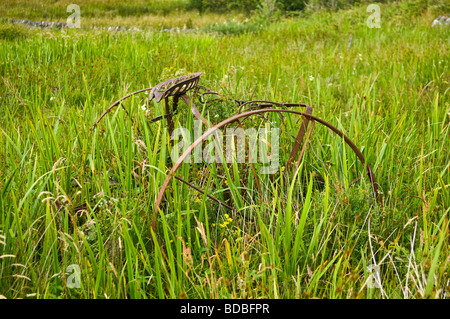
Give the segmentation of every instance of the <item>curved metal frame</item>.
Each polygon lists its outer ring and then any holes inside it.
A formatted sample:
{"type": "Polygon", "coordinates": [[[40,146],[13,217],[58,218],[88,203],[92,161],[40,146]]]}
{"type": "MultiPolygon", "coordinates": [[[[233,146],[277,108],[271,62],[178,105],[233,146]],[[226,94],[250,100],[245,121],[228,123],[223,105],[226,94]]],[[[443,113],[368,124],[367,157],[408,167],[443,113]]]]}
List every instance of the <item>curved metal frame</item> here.
{"type": "Polygon", "coordinates": [[[152,229],[156,230],[156,219],[157,213],[162,201],[166,188],[174,175],[185,159],[193,150],[197,146],[206,138],[225,125],[238,120],[240,118],[262,113],[278,112],[279,113],[290,113],[304,116],[311,120],[315,121],[327,127],[340,136],[355,153],[363,166],[366,166],[367,173],[371,182],[375,198],[378,198],[378,186],[376,179],[370,166],[365,160],[364,156],[360,150],[357,147],[345,134],[335,127],[327,122],[319,118],[306,113],[292,110],[268,109],[260,109],[262,110],[251,111],[244,113],[237,114],[223,121],[204,132],[198,139],[191,144],[188,148],[178,159],[168,174],[159,191],[154,209],[152,229]]]}
{"type": "MultiPolygon", "coordinates": [[[[197,95],[199,88],[207,91],[199,95],[199,99],[203,104],[202,96],[208,94],[221,95],[208,88],[198,85],[201,73],[193,73],[163,82],[153,87],[136,91],[125,96],[115,102],[104,111],[94,124],[91,129],[95,128],[103,117],[114,107],[120,105],[126,110],[122,105],[122,101],[132,96],[150,90],[149,101],[153,99],[158,103],[164,98],[166,106],[166,114],[150,120],[150,122],[155,122],[164,118],[168,119],[168,126],[170,134],[173,130],[172,116],[178,105],[178,101],[180,96],[190,108],[194,117],[203,122],[209,129],[190,145],[186,151],[180,156],[167,175],[162,185],[159,190],[153,213],[152,228],[156,231],[157,221],[157,214],[163,199],[166,190],[173,177],[203,194],[205,193],[203,190],[175,175],[176,172],[186,158],[204,139],[213,134],[215,135],[217,130],[224,127],[228,124],[235,122],[242,128],[241,119],[254,115],[258,115],[268,113],[277,113],[281,115],[284,113],[300,115],[303,121],[295,138],[294,144],[288,159],[286,166],[286,172],[290,171],[292,165],[296,158],[300,150],[300,155],[297,161],[296,168],[300,165],[307,141],[310,137],[315,121],[325,126],[341,137],[357,156],[359,160],[366,169],[366,172],[369,177],[375,199],[379,201],[379,194],[377,181],[370,166],[366,161],[363,154],[353,142],[341,131],[334,126],[324,120],[312,115],[313,108],[307,104],[297,103],[283,103],[259,100],[251,101],[244,101],[232,99],[238,106],[237,114],[213,126],[203,117],[191,99],[186,93],[194,89],[197,95]],[[278,109],[273,107],[304,107],[306,112],[301,112],[289,109],[278,109]],[[308,127],[310,121],[311,125],[301,151],[300,148],[308,127]],[[173,97],[172,111],[170,108],[168,98],[173,97]],[[243,112],[244,106],[248,106],[243,112]]],[[[234,209],[211,195],[207,194],[208,197],[228,209],[234,209]]],[[[251,164],[258,189],[261,193],[261,190],[252,161],[251,164]]]]}

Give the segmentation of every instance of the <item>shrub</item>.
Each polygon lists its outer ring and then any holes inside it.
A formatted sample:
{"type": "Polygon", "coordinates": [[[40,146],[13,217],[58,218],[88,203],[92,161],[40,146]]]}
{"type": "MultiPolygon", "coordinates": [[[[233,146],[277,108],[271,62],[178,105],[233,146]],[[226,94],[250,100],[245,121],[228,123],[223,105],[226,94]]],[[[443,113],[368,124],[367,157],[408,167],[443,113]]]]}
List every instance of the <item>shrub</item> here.
{"type": "Polygon", "coordinates": [[[246,33],[256,33],[262,30],[261,25],[251,21],[247,22],[227,21],[229,22],[212,24],[204,27],[203,30],[207,32],[212,32],[227,35],[236,35],[246,33]]]}
{"type": "Polygon", "coordinates": [[[4,23],[0,22],[0,40],[4,40],[13,41],[17,39],[25,38],[27,34],[26,30],[24,27],[20,26],[10,23],[4,23]]]}
{"type": "Polygon", "coordinates": [[[278,0],[277,2],[281,5],[282,9],[286,11],[300,11],[304,9],[306,5],[307,0],[278,0]]]}
{"type": "Polygon", "coordinates": [[[230,0],[232,1],[226,0],[190,0],[189,5],[191,8],[199,10],[201,12],[205,11],[224,12],[232,10],[243,11],[249,13],[253,10],[256,9],[260,1],[258,0],[230,0]]]}

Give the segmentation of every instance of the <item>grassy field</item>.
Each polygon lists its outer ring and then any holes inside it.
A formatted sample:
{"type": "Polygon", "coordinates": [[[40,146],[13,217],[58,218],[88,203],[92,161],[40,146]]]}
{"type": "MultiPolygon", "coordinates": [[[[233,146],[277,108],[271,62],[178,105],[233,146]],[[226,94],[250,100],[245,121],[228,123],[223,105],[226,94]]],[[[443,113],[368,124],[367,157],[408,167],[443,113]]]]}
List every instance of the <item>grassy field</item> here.
{"type": "Polygon", "coordinates": [[[192,28],[199,27],[213,23],[222,23],[233,19],[241,21],[245,20],[245,14],[241,12],[217,13],[200,14],[197,10],[194,10],[189,7],[188,1],[184,0],[136,0],[128,2],[115,0],[85,0],[80,2],[76,2],[69,0],[51,1],[33,0],[29,1],[19,0],[4,0],[0,5],[0,17],[44,21],[48,20],[53,21],[66,22],[68,17],[73,11],[67,12],[67,8],[70,4],[75,3],[79,5],[83,28],[94,26],[114,26],[143,27],[156,29],[175,28],[192,28]]]}
{"type": "MultiPolygon", "coordinates": [[[[450,293],[449,271],[450,151],[449,46],[450,28],[430,28],[437,12],[414,1],[381,4],[381,28],[368,28],[366,5],[338,11],[309,11],[300,17],[256,24],[231,16],[206,13],[198,23],[195,12],[182,9],[184,1],[154,2],[160,13],[146,13],[148,24],[142,24],[139,8],[127,15],[117,13],[112,1],[96,1],[87,4],[80,18],[93,25],[112,21],[95,15],[96,8],[113,16],[112,24],[138,25],[150,28],[140,32],[111,32],[85,29],[39,30],[0,21],[0,256],[0,297],[14,298],[448,298],[450,293]],[[247,164],[183,164],[178,174],[236,208],[231,212],[175,180],[171,182],[158,217],[156,233],[150,229],[157,192],[172,165],[165,121],[149,123],[144,109],[146,95],[136,95],[124,104],[133,120],[120,108],[113,109],[94,130],[89,129],[110,104],[126,94],[190,72],[203,72],[200,83],[233,98],[307,103],[314,107],[314,114],[342,130],[360,148],[373,169],[381,190],[381,203],[374,201],[371,185],[356,157],[337,135],[316,124],[301,168],[315,170],[326,179],[324,190],[308,187],[303,195],[300,177],[284,181],[280,176],[299,125],[298,116],[285,114],[280,147],[280,169],[275,175],[259,175],[263,191],[258,193],[247,164]],[[151,28],[183,26],[190,18],[196,32],[154,32],[151,28]],[[74,207],[87,203],[84,213],[74,214],[74,207]],[[163,13],[172,8],[179,8],[179,13],[163,13]],[[363,176],[359,182],[349,185],[357,176],[363,176]],[[71,285],[79,277],[79,288],[71,285]],[[75,277],[73,264],[81,273],[75,277]]],[[[2,1],[0,17],[43,20],[39,2],[2,1]]],[[[215,124],[237,111],[227,103],[203,112],[215,124]]],[[[175,125],[194,129],[188,107],[181,102],[175,125]]],[[[46,6],[48,17],[65,22],[65,1],[46,6]]],[[[281,119],[272,113],[266,121],[252,118],[248,125],[278,127],[281,119]]],[[[152,116],[163,114],[162,104],[150,103],[152,116]]]]}

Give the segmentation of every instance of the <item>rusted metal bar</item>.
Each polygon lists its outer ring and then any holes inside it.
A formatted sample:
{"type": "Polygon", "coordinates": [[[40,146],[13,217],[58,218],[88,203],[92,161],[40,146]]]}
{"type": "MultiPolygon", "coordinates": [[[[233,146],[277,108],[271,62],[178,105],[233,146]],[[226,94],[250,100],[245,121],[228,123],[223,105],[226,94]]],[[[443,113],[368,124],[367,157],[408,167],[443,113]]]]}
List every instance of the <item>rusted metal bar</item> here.
{"type": "Polygon", "coordinates": [[[91,128],[91,130],[95,129],[98,124],[104,116],[108,113],[115,107],[120,104],[121,104],[122,101],[134,95],[154,89],[152,88],[144,88],[146,89],[142,89],[129,94],[116,101],[107,108],[100,116],[95,122],[91,128]]]}
{"type": "MultiPolygon", "coordinates": [[[[303,140],[305,133],[309,123],[309,118],[304,116],[302,116],[303,121],[300,127],[292,149],[287,162],[286,167],[286,172],[290,172],[290,168],[296,158],[303,140]]],[[[306,109],[305,114],[311,115],[314,109],[310,106],[306,106],[306,109]]]]}
{"type": "Polygon", "coordinates": [[[170,136],[172,136],[172,133],[174,129],[174,124],[172,118],[172,112],[170,108],[169,102],[169,98],[167,96],[165,99],[165,110],[167,117],[167,124],[169,135],[170,136]]]}
{"type": "MultiPolygon", "coordinates": [[[[183,179],[177,176],[175,176],[176,179],[194,189],[204,195],[205,193],[203,190],[190,183],[183,179]]],[[[224,203],[218,199],[212,196],[213,195],[206,194],[207,197],[215,201],[226,208],[230,210],[233,210],[233,207],[229,206],[229,205],[224,203]]]]}
{"type": "Polygon", "coordinates": [[[301,163],[303,156],[304,153],[306,149],[307,144],[309,140],[313,129],[315,124],[314,120],[312,120],[311,123],[311,125],[308,131],[308,133],[304,143],[303,144],[302,149],[299,156],[295,169],[295,171],[298,169],[301,163]]]}

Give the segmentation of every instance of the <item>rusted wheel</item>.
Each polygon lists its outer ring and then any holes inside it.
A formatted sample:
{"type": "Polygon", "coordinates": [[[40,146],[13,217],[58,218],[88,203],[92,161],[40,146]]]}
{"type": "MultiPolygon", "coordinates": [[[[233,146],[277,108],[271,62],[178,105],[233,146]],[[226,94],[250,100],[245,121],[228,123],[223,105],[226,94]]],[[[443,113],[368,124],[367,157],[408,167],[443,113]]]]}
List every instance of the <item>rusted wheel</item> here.
{"type": "Polygon", "coordinates": [[[171,180],[175,175],[177,171],[187,156],[189,156],[192,152],[200,143],[211,135],[216,133],[220,129],[229,124],[248,117],[250,116],[268,113],[288,113],[303,116],[313,123],[318,123],[323,125],[332,131],[345,141],[345,142],[354,152],[365,169],[371,183],[374,197],[378,200],[378,184],[370,166],[366,161],[363,154],[351,140],[341,131],[334,126],[324,120],[310,114],[293,110],[289,110],[269,108],[265,108],[238,114],[226,119],[210,128],[194,141],[178,159],[169,172],[159,191],[155,205],[153,215],[152,228],[156,231],[157,214],[166,190],[171,180]]]}

